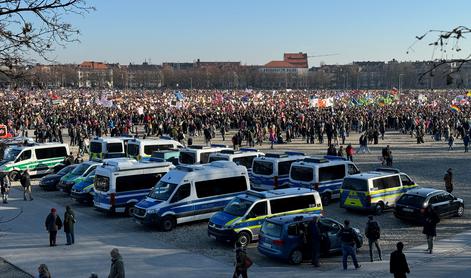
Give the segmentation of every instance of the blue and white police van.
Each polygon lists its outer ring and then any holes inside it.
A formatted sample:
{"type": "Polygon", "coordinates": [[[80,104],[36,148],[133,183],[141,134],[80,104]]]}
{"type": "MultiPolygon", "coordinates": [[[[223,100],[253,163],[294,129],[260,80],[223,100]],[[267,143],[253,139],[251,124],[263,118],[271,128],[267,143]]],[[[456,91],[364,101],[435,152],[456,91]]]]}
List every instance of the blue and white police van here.
{"type": "Polygon", "coordinates": [[[180,150],[179,159],[178,161],[179,165],[205,164],[209,162],[209,157],[212,153],[216,153],[220,152],[224,150],[232,150],[225,145],[219,144],[211,144],[211,146],[192,145],[180,150]]]}
{"type": "Polygon", "coordinates": [[[94,184],[94,207],[98,209],[111,213],[119,212],[123,212],[127,214],[131,214],[133,206],[147,195],[152,187],[174,166],[169,162],[139,162],[133,159],[121,158],[107,161],[100,166],[96,168],[94,184]]]}
{"type": "Polygon", "coordinates": [[[344,177],[360,173],[360,172],[354,163],[341,157],[333,156],[326,156],[322,157],[307,157],[302,160],[292,163],[289,176],[289,181],[290,187],[301,187],[314,189],[320,193],[324,205],[327,205],[332,199],[336,199],[340,197],[340,190],[344,177]]]}
{"type": "Polygon", "coordinates": [[[252,167],[252,163],[255,158],[264,156],[265,154],[256,149],[252,148],[240,148],[238,151],[234,150],[223,150],[220,152],[210,154],[209,158],[209,162],[224,160],[225,161],[232,161],[239,165],[245,166],[248,170],[250,174],[252,167]]]}
{"type": "Polygon", "coordinates": [[[210,218],[216,212],[222,210],[225,206],[233,197],[250,189],[250,185],[247,170],[244,166],[237,165],[233,162],[227,161],[216,161],[208,164],[185,166],[180,165],[168,172],[155,186],[150,192],[147,197],[135,205],[133,212],[134,217],[138,223],[151,226],[157,225],[164,231],[171,231],[177,224],[210,218]]]}
{"type": "Polygon", "coordinates": [[[250,178],[252,189],[260,191],[267,190],[277,189],[281,187],[288,187],[289,179],[289,172],[292,163],[303,159],[306,157],[304,153],[296,152],[286,152],[279,154],[269,153],[262,157],[258,157],[253,160],[252,171],[250,174],[250,178]]]}

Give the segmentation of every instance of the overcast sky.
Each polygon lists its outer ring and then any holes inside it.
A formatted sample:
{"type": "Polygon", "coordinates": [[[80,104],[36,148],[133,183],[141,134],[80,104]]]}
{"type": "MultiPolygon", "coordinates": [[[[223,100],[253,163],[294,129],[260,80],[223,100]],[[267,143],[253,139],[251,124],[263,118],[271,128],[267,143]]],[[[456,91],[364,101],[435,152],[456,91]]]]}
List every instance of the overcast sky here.
{"type": "MultiPolygon", "coordinates": [[[[465,0],[342,0],[279,0],[169,0],[165,1],[157,0],[88,0],[97,10],[83,17],[70,16],[65,18],[81,30],[80,43],[70,44],[64,49],[58,48],[53,58],[62,63],[90,60],[122,63],[141,63],[146,60],[156,64],[164,62],[191,62],[199,58],[203,61],[239,61],[245,64],[264,64],[271,60],[281,60],[284,52],[306,52],[310,55],[337,53],[340,55],[309,59],[310,66],[317,65],[322,61],[328,64],[342,64],[354,61],[401,60],[423,60],[432,58],[433,48],[428,45],[433,36],[415,46],[415,52],[406,54],[407,49],[414,41],[416,35],[421,35],[431,29],[448,30],[460,25],[471,27],[471,0],[465,0]]],[[[471,37],[461,43],[462,55],[471,54],[471,37]]],[[[458,58],[454,55],[447,58],[458,58]]]]}

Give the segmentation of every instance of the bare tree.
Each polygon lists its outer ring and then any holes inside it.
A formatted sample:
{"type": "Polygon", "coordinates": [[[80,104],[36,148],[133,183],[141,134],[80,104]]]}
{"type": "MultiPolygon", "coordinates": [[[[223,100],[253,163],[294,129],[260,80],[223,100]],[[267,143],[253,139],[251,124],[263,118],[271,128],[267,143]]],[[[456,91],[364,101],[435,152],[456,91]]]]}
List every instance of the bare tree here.
{"type": "Polygon", "coordinates": [[[78,41],[78,37],[79,31],[70,24],[64,20],[64,15],[73,14],[83,15],[93,10],[93,7],[87,6],[85,0],[0,0],[0,72],[11,77],[16,77],[20,75],[16,70],[17,66],[26,64],[31,61],[30,55],[35,54],[40,57],[50,61],[50,55],[55,46],[64,46],[66,43],[78,41]]]}
{"type": "Polygon", "coordinates": [[[451,84],[453,81],[453,74],[458,73],[464,65],[471,62],[471,54],[469,54],[463,58],[458,59],[448,58],[448,54],[461,52],[462,50],[459,44],[465,38],[465,34],[471,33],[471,29],[464,26],[459,26],[449,31],[439,30],[431,30],[420,36],[416,36],[416,41],[408,48],[407,53],[414,52],[414,45],[418,42],[429,36],[429,34],[433,34],[438,35],[429,45],[434,47],[432,57],[433,62],[430,68],[419,75],[419,82],[427,75],[433,76],[437,72],[441,73],[446,75],[447,84],[451,84]],[[436,57],[438,55],[441,57],[436,57]]]}

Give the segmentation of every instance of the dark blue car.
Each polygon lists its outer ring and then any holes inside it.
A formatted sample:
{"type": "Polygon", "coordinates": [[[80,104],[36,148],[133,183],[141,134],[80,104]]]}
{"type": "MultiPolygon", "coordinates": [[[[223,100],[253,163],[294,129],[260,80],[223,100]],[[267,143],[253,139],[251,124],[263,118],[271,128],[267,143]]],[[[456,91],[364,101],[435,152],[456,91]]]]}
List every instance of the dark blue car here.
{"type": "Polygon", "coordinates": [[[58,190],[57,185],[62,177],[69,173],[74,169],[76,168],[77,164],[73,165],[66,166],[55,173],[50,174],[42,178],[39,183],[39,186],[43,189],[47,191],[51,191],[58,190]]]}
{"type": "MultiPolygon", "coordinates": [[[[316,218],[320,216],[319,223],[321,234],[321,242],[320,244],[321,254],[325,255],[341,251],[341,243],[340,239],[337,235],[344,226],[334,219],[311,214],[296,214],[294,215],[289,215],[267,219],[263,224],[260,233],[258,248],[259,252],[269,257],[280,259],[288,262],[292,264],[299,264],[306,260],[310,259],[311,255],[310,245],[305,243],[303,234],[308,233],[308,225],[316,218]]],[[[357,248],[361,247],[363,243],[363,236],[359,230],[354,228],[359,237],[360,244],[357,248]]]]}

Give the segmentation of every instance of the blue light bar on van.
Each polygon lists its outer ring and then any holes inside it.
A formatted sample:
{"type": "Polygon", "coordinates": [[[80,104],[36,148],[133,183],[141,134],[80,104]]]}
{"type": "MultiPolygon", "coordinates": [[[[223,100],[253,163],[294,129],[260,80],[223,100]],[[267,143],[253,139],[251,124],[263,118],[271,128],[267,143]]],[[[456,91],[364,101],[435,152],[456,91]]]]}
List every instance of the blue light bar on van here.
{"type": "Polygon", "coordinates": [[[234,154],[241,153],[240,151],[230,150],[223,150],[219,153],[224,154],[234,154]]]}
{"type": "Polygon", "coordinates": [[[301,152],[286,151],[285,154],[292,156],[296,155],[299,156],[305,156],[305,153],[301,152]]]}
{"type": "Polygon", "coordinates": [[[264,198],[267,196],[264,194],[256,191],[250,190],[246,192],[247,197],[248,196],[251,196],[260,198],[264,198]]]}
{"type": "Polygon", "coordinates": [[[229,146],[222,144],[211,144],[211,147],[217,147],[226,148],[229,146]]]}
{"type": "Polygon", "coordinates": [[[240,148],[239,150],[243,152],[257,152],[260,150],[253,148],[240,148]]]}
{"type": "Polygon", "coordinates": [[[167,140],[173,140],[173,138],[169,136],[161,136],[158,138],[162,139],[167,140]]]}
{"type": "Polygon", "coordinates": [[[267,153],[265,156],[265,157],[270,158],[270,157],[273,158],[281,158],[288,157],[288,154],[284,153],[286,154],[279,154],[271,153],[267,153]]]}
{"type": "Polygon", "coordinates": [[[341,160],[345,161],[347,160],[346,158],[332,155],[325,155],[324,158],[330,160],[341,160]]]}
{"type": "Polygon", "coordinates": [[[330,161],[324,158],[308,157],[303,159],[304,162],[313,163],[327,163],[330,161]]]}
{"type": "Polygon", "coordinates": [[[192,146],[188,146],[187,148],[192,149],[203,149],[208,148],[207,146],[197,145],[190,145],[192,146]]]}

